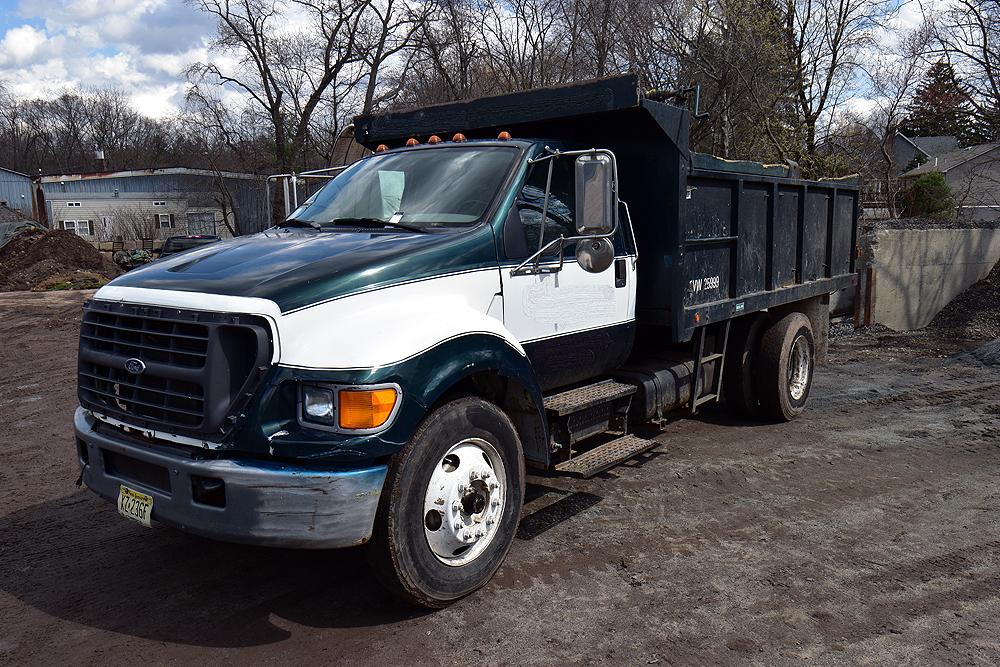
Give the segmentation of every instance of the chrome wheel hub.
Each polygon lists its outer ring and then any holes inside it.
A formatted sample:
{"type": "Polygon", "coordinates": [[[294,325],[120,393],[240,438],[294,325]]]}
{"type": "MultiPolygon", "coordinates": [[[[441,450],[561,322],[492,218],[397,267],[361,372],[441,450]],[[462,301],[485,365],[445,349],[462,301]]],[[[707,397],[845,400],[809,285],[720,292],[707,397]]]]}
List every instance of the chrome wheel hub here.
{"type": "Polygon", "coordinates": [[[793,400],[798,401],[802,399],[806,392],[811,374],[811,361],[809,353],[809,343],[804,335],[799,335],[792,344],[788,366],[788,382],[789,392],[793,400]]]}
{"type": "Polygon", "coordinates": [[[489,443],[479,438],[470,438],[453,445],[437,464],[429,482],[424,502],[424,530],[429,547],[438,559],[449,566],[461,566],[477,558],[489,545],[495,537],[504,509],[507,497],[505,470],[499,452],[489,443]]]}

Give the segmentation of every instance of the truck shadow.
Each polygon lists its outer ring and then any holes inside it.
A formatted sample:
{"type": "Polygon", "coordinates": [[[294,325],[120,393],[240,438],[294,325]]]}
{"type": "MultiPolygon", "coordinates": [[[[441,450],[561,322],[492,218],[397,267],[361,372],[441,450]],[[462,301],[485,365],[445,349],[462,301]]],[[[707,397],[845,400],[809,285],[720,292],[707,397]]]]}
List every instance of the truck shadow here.
{"type": "Polygon", "coordinates": [[[154,640],[209,647],[242,647],[276,643],[291,636],[280,619],[307,626],[325,628],[378,626],[421,616],[427,612],[401,604],[382,590],[371,576],[359,550],[321,551],[284,550],[219,543],[158,526],[151,530],[120,518],[112,507],[83,490],[58,499],[24,508],[0,518],[0,590],[45,613],[81,625],[154,640]]]}

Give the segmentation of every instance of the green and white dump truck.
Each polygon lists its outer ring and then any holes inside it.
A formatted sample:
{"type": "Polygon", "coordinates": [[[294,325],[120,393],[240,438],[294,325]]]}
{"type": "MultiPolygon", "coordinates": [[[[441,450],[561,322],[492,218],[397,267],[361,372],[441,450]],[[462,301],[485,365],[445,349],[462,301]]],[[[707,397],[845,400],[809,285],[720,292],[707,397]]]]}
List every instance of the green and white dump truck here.
{"type": "Polygon", "coordinates": [[[374,152],[340,172],[283,221],[261,233],[188,251],[129,272],[100,289],[84,309],[79,350],[79,407],[75,415],[76,445],[84,483],[129,517],[223,540],[300,548],[365,546],[378,579],[404,598],[429,607],[441,607],[485,585],[501,564],[514,539],[524,496],[525,468],[588,477],[655,446],[632,433],[632,426],[721,399],[740,412],[787,421],[802,411],[826,337],[829,294],[853,284],[859,191],[852,181],[801,181],[784,166],[727,162],[688,150],[689,111],[641,92],[635,77],[624,77],[356,119],[356,137],[374,152]]]}

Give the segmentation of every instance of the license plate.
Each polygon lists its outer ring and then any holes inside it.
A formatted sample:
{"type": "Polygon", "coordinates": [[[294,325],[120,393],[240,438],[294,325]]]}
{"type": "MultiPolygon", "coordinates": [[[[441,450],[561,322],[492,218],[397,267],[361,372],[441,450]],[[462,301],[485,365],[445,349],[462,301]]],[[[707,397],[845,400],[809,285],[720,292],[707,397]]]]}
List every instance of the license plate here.
{"type": "Polygon", "coordinates": [[[118,510],[121,515],[139,522],[150,528],[150,521],[153,502],[153,497],[139,492],[121,484],[117,504],[118,510]]]}

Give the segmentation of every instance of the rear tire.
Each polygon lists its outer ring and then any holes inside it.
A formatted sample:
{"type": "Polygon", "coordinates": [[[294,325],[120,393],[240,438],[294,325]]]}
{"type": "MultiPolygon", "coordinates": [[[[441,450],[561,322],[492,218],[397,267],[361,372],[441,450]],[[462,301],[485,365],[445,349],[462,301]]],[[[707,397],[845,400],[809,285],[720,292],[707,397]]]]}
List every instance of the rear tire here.
{"type": "Polygon", "coordinates": [[[765,330],[762,336],[755,366],[756,386],[762,414],[781,421],[789,421],[801,414],[808,399],[815,367],[815,347],[810,320],[802,313],[794,312],[774,321],[765,330]]]}
{"type": "Polygon", "coordinates": [[[726,404],[731,412],[739,416],[748,417],[756,416],[761,412],[754,375],[754,368],[759,345],[767,321],[765,316],[752,316],[746,318],[747,322],[737,321],[727,351],[723,377],[723,393],[726,404]]]}
{"type": "Polygon", "coordinates": [[[400,453],[393,457],[383,490],[371,541],[366,550],[374,574],[387,589],[407,602],[430,608],[441,608],[469,594],[486,584],[502,563],[514,539],[524,495],[524,458],[516,429],[507,415],[497,406],[479,398],[467,397],[450,401],[429,415],[400,453]]]}

